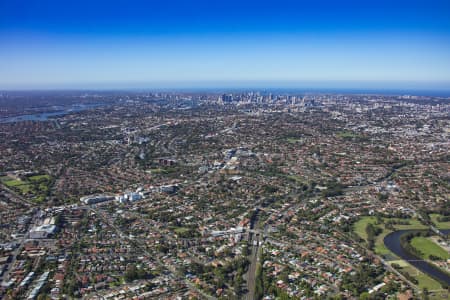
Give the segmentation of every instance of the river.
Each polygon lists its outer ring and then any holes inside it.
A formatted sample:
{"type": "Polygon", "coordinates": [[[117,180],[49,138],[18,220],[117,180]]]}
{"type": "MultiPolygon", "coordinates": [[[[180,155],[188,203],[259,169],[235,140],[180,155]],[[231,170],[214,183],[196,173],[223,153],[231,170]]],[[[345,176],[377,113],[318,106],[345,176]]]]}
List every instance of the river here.
{"type": "MultiPolygon", "coordinates": [[[[400,237],[404,234],[411,232],[418,231],[416,230],[401,230],[390,233],[384,239],[384,243],[388,249],[401,258],[407,261],[412,265],[421,271],[440,281],[445,283],[450,286],[450,276],[444,272],[440,271],[439,269],[435,268],[425,261],[419,258],[404,251],[400,243],[400,237]]],[[[446,234],[450,233],[450,230],[440,230],[446,234]]]]}
{"type": "Polygon", "coordinates": [[[60,110],[49,112],[43,112],[31,114],[27,114],[9,117],[4,118],[0,118],[0,123],[9,123],[25,121],[46,121],[53,117],[63,116],[72,113],[80,112],[86,110],[106,105],[101,103],[97,103],[95,104],[84,104],[74,105],[60,110]]]}

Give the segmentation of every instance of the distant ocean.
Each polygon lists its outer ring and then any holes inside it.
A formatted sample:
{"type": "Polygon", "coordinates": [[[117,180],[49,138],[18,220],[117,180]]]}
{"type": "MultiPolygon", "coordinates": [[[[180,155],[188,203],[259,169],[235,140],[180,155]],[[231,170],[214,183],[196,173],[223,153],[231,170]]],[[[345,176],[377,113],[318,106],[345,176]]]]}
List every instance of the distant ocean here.
{"type": "MultiPolygon", "coordinates": [[[[450,97],[450,90],[422,90],[400,89],[342,89],[332,88],[328,89],[324,88],[318,88],[316,89],[281,89],[287,92],[292,93],[300,93],[333,94],[340,94],[369,95],[395,95],[393,96],[402,95],[421,96],[444,97],[450,97]]],[[[271,91],[276,91],[275,90],[267,89],[271,91]]]]}
{"type": "Polygon", "coordinates": [[[283,94],[283,93],[292,94],[332,94],[355,95],[375,95],[398,96],[408,95],[413,96],[422,96],[439,97],[450,98],[450,90],[443,90],[399,89],[366,89],[344,88],[272,88],[250,87],[246,88],[242,87],[237,88],[191,88],[169,89],[162,89],[166,91],[171,90],[195,92],[193,91],[204,92],[218,92],[222,93],[258,91],[266,93],[283,94]]]}
{"type": "Polygon", "coordinates": [[[110,88],[112,87],[96,88],[51,89],[31,90],[0,90],[0,93],[23,94],[33,95],[31,94],[52,93],[57,94],[63,92],[69,92],[74,93],[79,92],[112,93],[143,92],[191,92],[231,93],[255,92],[279,94],[327,94],[358,95],[382,95],[401,96],[405,95],[416,96],[424,96],[450,98],[450,87],[436,88],[384,88],[380,87],[368,88],[310,87],[300,85],[297,87],[293,85],[283,87],[282,83],[278,88],[275,84],[270,83],[266,84],[261,83],[253,85],[237,84],[227,84],[207,85],[203,86],[195,83],[191,85],[186,84],[178,86],[177,85],[164,87],[164,86],[159,87],[150,85],[147,87],[122,87],[110,88]]]}
{"type": "Polygon", "coordinates": [[[406,88],[402,89],[386,88],[337,88],[315,87],[311,88],[305,87],[301,87],[297,88],[293,87],[274,87],[261,85],[251,86],[224,86],[218,85],[215,87],[199,87],[195,86],[189,87],[188,86],[184,87],[148,88],[133,88],[127,90],[134,91],[147,91],[152,92],[156,91],[167,92],[202,92],[225,93],[256,92],[279,94],[325,94],[368,95],[384,95],[401,96],[405,95],[420,96],[441,97],[446,98],[450,97],[450,87],[447,89],[420,89],[406,88]]]}

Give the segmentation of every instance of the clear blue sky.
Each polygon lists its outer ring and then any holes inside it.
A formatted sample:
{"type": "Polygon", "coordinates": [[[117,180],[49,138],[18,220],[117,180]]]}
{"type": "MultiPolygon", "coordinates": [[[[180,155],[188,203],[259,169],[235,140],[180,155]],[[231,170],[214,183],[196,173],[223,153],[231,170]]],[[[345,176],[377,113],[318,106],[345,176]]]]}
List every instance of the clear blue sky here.
{"type": "Polygon", "coordinates": [[[247,1],[243,0],[201,1],[194,0],[124,1],[0,0],[0,89],[41,88],[79,88],[201,86],[265,83],[273,85],[298,84],[329,87],[344,86],[348,87],[383,86],[391,88],[400,87],[450,88],[450,0],[360,0],[356,1],[342,0],[299,0],[247,1]]]}

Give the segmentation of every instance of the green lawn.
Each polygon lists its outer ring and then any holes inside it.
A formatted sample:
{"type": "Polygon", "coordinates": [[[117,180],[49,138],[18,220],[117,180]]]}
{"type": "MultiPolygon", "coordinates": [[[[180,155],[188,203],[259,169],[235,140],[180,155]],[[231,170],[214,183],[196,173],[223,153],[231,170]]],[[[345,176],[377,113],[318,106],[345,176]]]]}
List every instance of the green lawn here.
{"type": "Polygon", "coordinates": [[[365,240],[367,240],[367,236],[366,229],[367,225],[371,223],[383,229],[382,233],[377,236],[375,241],[375,245],[374,249],[376,253],[380,255],[387,256],[396,257],[392,252],[388,250],[384,244],[384,237],[392,231],[385,229],[384,224],[376,225],[376,217],[370,216],[364,216],[358,221],[354,225],[354,232],[359,236],[365,240]]]}
{"type": "Polygon", "coordinates": [[[420,289],[422,289],[426,287],[429,290],[438,290],[442,289],[442,287],[440,283],[429,276],[421,272],[414,267],[407,263],[407,266],[403,267],[402,266],[402,271],[407,273],[409,274],[418,280],[418,285],[420,289]]]}
{"type": "Polygon", "coordinates": [[[305,183],[305,178],[302,177],[298,175],[287,175],[287,178],[291,180],[301,184],[305,183]]]}
{"type": "Polygon", "coordinates": [[[363,216],[365,217],[361,217],[354,225],[354,232],[359,236],[365,240],[367,240],[367,237],[366,228],[369,223],[375,224],[376,222],[376,218],[373,216],[363,216]]]}
{"type": "Polygon", "coordinates": [[[442,287],[439,282],[435,280],[429,276],[421,272],[407,262],[403,260],[399,259],[399,260],[392,261],[390,262],[391,264],[395,263],[401,266],[401,270],[399,271],[407,273],[413,277],[418,280],[418,285],[420,289],[427,288],[431,291],[432,290],[438,290],[442,289],[442,287]]]}
{"type": "Polygon", "coordinates": [[[14,187],[19,190],[20,190],[21,195],[22,194],[26,194],[30,192],[31,190],[32,192],[32,186],[29,184],[22,184],[14,187]]]}
{"type": "Polygon", "coordinates": [[[20,191],[21,194],[25,194],[29,193],[32,189],[32,186],[28,183],[25,181],[10,179],[8,180],[4,180],[3,183],[8,187],[13,188],[19,191],[20,191]]]}
{"type": "Polygon", "coordinates": [[[34,176],[26,177],[24,180],[16,179],[6,176],[0,177],[0,181],[6,186],[14,190],[22,195],[26,196],[35,195],[31,200],[37,202],[43,202],[50,188],[51,181],[51,177],[48,175],[36,175],[34,176]]]}
{"type": "Polygon", "coordinates": [[[52,178],[48,175],[37,175],[29,177],[29,180],[33,182],[34,181],[40,181],[44,180],[48,181],[52,178]]]}
{"type": "Polygon", "coordinates": [[[417,275],[415,277],[419,282],[418,286],[422,289],[426,287],[429,290],[438,290],[442,289],[442,287],[440,283],[429,276],[421,272],[417,275]]]}
{"type": "Polygon", "coordinates": [[[173,227],[175,228],[171,228],[173,229],[175,233],[180,234],[185,233],[189,231],[190,231],[190,229],[186,227],[173,227]]]}
{"type": "Polygon", "coordinates": [[[170,169],[157,168],[153,168],[149,170],[151,174],[165,174],[169,173],[169,171],[170,169]]]}
{"type": "Polygon", "coordinates": [[[404,268],[409,266],[409,263],[402,259],[397,259],[399,260],[395,260],[389,261],[390,265],[394,264],[398,264],[400,267],[404,268]]]}
{"type": "Polygon", "coordinates": [[[336,136],[344,139],[348,139],[360,137],[361,136],[357,133],[356,133],[349,131],[342,131],[338,133],[337,132],[336,136]]]}
{"type": "Polygon", "coordinates": [[[23,184],[24,184],[24,182],[20,180],[19,180],[9,179],[11,180],[7,180],[3,181],[4,184],[9,187],[14,187],[19,186],[23,184]]]}
{"type": "Polygon", "coordinates": [[[430,255],[438,256],[439,257],[443,260],[449,259],[450,257],[449,253],[434,242],[429,239],[430,238],[420,237],[414,237],[411,241],[411,245],[422,253],[423,253],[423,258],[428,259],[430,255]]]}
{"type": "Polygon", "coordinates": [[[293,143],[298,143],[303,141],[303,139],[299,138],[295,138],[291,137],[286,139],[288,141],[286,142],[293,143]]]}
{"type": "MultiPolygon", "coordinates": [[[[397,225],[399,224],[394,225],[395,228],[399,230],[414,229],[428,229],[428,227],[427,226],[422,224],[418,219],[408,219],[408,220],[410,224],[408,225],[397,225]]],[[[394,220],[404,220],[402,219],[395,219],[394,217],[394,220]]]]}
{"type": "Polygon", "coordinates": [[[379,235],[376,237],[374,250],[376,254],[380,255],[386,258],[386,259],[390,259],[397,258],[397,256],[393,253],[385,246],[384,241],[385,236],[392,232],[392,231],[385,229],[384,226],[380,226],[383,228],[383,232],[379,235]]]}
{"type": "Polygon", "coordinates": [[[440,222],[436,219],[442,215],[436,214],[430,214],[430,217],[432,221],[436,226],[439,229],[450,229],[450,221],[448,222],[440,222]]]}

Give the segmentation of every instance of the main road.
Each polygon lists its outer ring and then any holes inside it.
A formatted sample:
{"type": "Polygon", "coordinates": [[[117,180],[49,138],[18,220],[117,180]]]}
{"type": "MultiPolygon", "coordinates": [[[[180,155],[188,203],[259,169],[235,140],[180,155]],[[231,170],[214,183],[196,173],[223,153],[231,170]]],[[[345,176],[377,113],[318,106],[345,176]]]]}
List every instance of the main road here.
{"type": "Polygon", "coordinates": [[[249,237],[248,241],[251,248],[251,252],[249,257],[250,263],[246,276],[247,286],[247,293],[244,299],[250,300],[254,300],[255,298],[256,275],[256,271],[259,260],[261,249],[260,245],[261,243],[261,237],[258,231],[254,230],[255,226],[258,222],[259,208],[255,208],[255,214],[251,221],[250,226],[249,237]]]}

